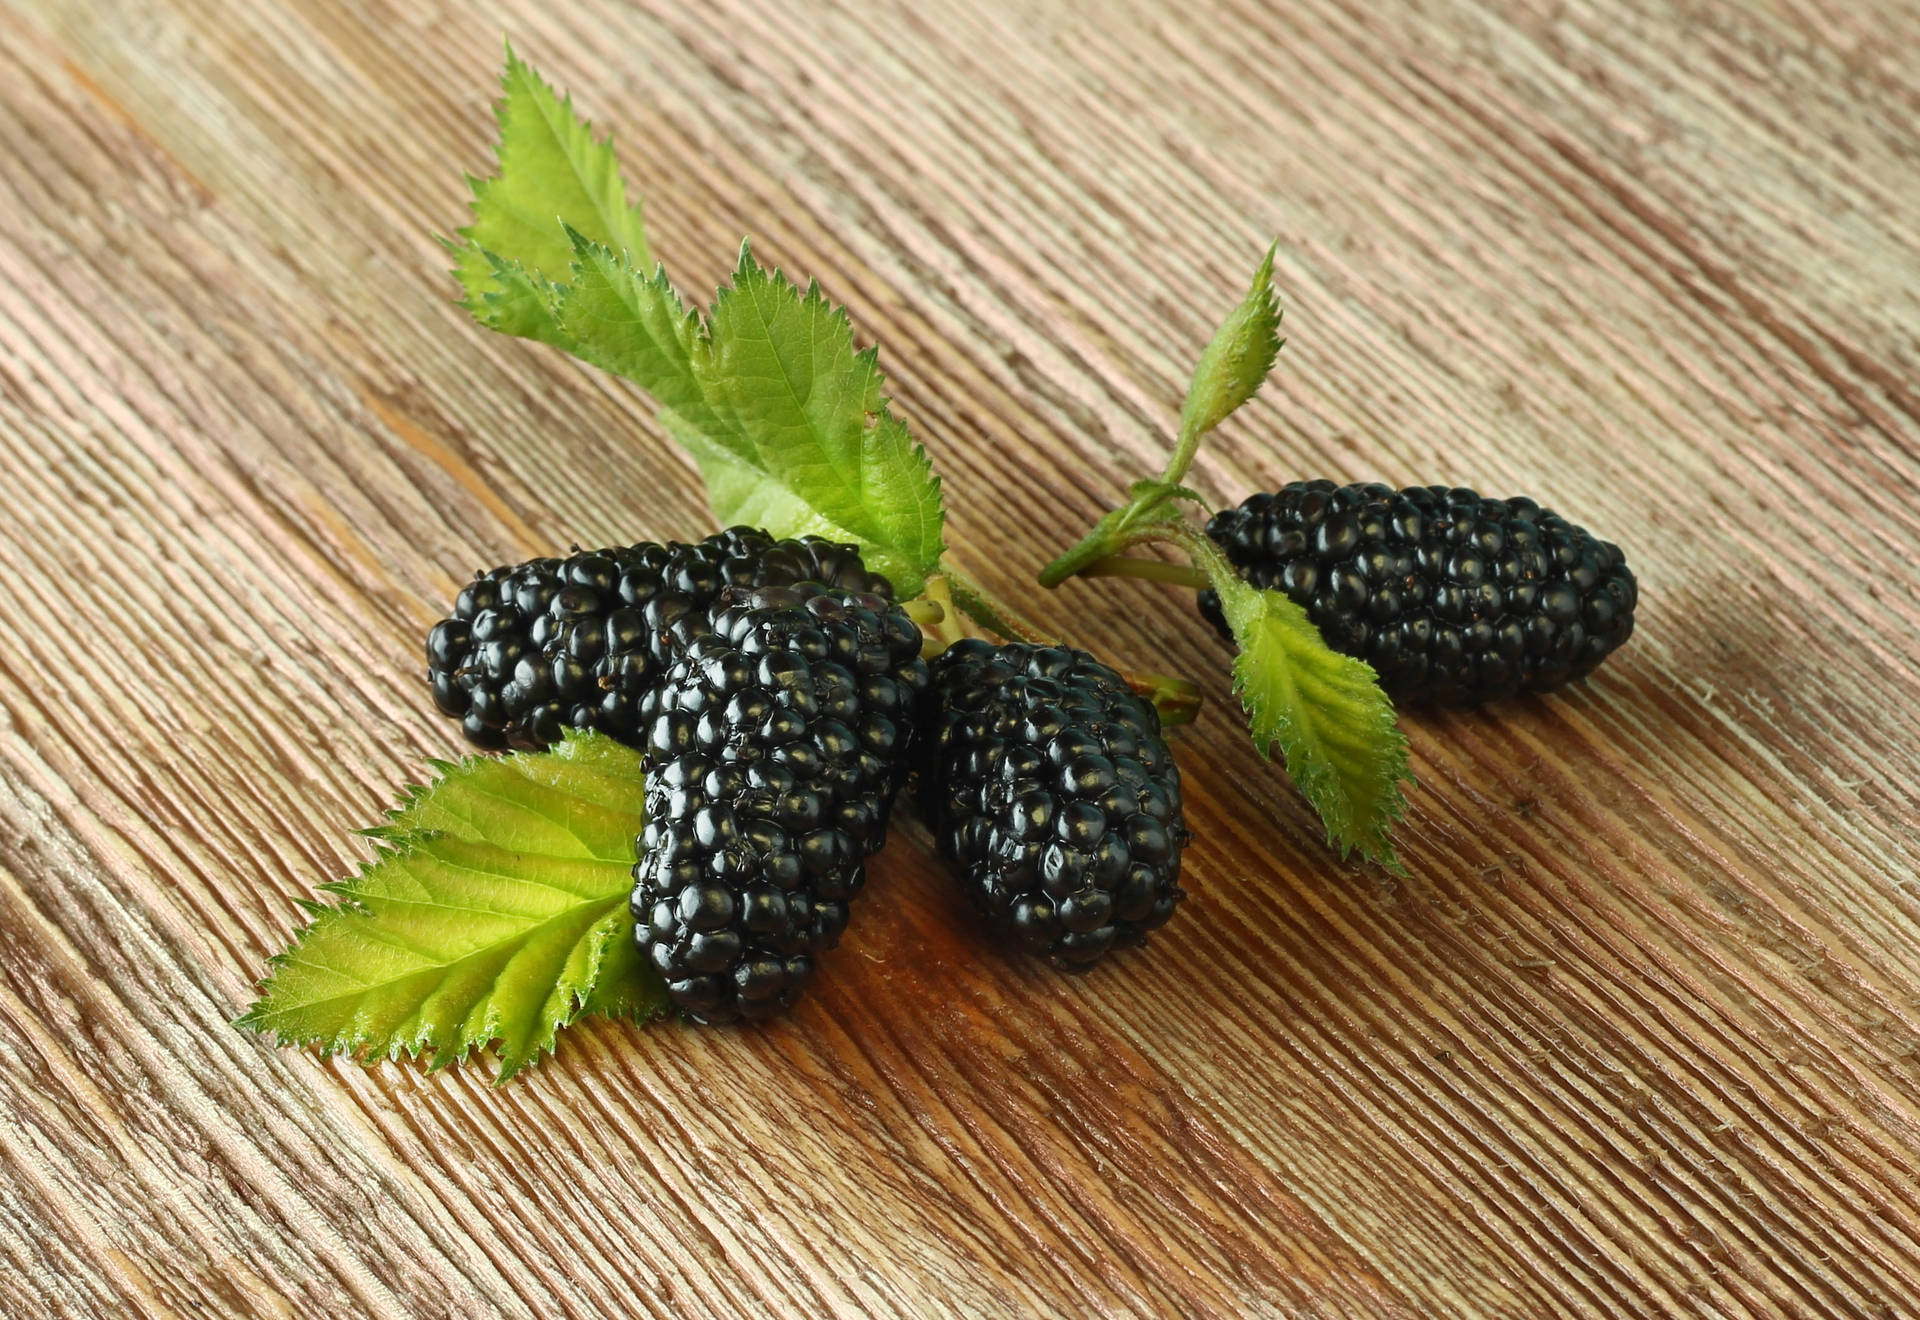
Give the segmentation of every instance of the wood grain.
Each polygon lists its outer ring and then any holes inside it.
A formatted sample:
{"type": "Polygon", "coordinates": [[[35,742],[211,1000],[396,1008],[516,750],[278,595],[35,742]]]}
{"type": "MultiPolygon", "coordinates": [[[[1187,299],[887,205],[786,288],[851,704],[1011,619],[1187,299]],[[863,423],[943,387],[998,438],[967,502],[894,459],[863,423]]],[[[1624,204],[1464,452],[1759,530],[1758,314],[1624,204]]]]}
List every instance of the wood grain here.
{"type": "Polygon", "coordinates": [[[0,26],[0,1038],[0,1310],[11,1316],[1039,1315],[1889,1317],[1920,1312],[1920,339],[1920,11],[1906,4],[1566,2],[1461,6],[1308,0],[1070,3],[363,4],[329,0],[8,0],[0,26]],[[484,164],[502,31],[618,134],[659,254],[691,292],[724,276],[739,238],[848,303],[949,482],[955,558],[1032,611],[1060,611],[1103,654],[1203,677],[1212,708],[1181,749],[1190,791],[1189,905],[1152,947],[1075,981],[993,955],[912,828],[877,864],[861,916],[801,1012],[762,1032],[585,1026],[523,1084],[279,1053],[227,1026],[311,889],[360,857],[350,833],[457,736],[424,699],[417,639],[471,568],[560,546],[703,531],[699,483],[632,391],[547,352],[481,334],[452,307],[435,234],[462,219],[461,169],[484,164]],[[1301,475],[1455,482],[1538,497],[1629,547],[1645,598],[1632,646],[1566,695],[1405,718],[1418,773],[1400,880],[1334,864],[1302,805],[1238,730],[1217,648],[1164,589],[1103,581],[1044,596],[1032,574],[1160,450],[1192,357],[1273,234],[1290,343],[1270,388],[1203,456],[1195,480],[1225,499],[1301,475]]]}

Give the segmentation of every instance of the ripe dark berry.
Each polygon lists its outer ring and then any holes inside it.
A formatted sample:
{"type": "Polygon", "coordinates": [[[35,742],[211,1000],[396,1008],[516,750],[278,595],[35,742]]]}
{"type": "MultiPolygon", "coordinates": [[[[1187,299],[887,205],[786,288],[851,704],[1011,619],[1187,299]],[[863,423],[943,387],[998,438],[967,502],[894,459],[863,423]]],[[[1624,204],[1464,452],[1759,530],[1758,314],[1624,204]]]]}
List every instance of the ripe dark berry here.
{"type": "MultiPolygon", "coordinates": [[[[1275,494],[1261,493],[1213,516],[1206,531],[1251,584],[1281,590],[1304,608],[1332,649],[1363,659],[1377,671],[1383,689],[1396,699],[1468,704],[1521,691],[1547,691],[1588,674],[1631,636],[1638,588],[1621,551],[1528,499],[1488,500],[1465,488],[1414,487],[1396,491],[1380,484],[1338,486],[1327,480],[1291,483],[1275,494]]],[[[1216,593],[1206,590],[1199,599],[1202,614],[1231,641],[1216,593]]]]}
{"type": "Polygon", "coordinates": [[[1176,883],[1185,839],[1179,771],[1162,736],[1157,712],[1118,673],[1078,650],[968,640],[955,644],[935,660],[919,766],[922,807],[942,853],[955,860],[971,903],[1021,947],[1072,971],[1088,967],[1110,949],[1135,943],[1168,919],[1183,893],[1176,883]]]}
{"type": "Polygon", "coordinates": [[[886,579],[866,571],[855,548],[812,538],[776,542],[763,531],[737,526],[690,545],[649,543],[535,560],[482,572],[459,594],[450,616],[434,626],[427,638],[428,677],[438,709],[461,722],[468,739],[485,748],[540,748],[557,739],[565,727],[596,728],[631,744],[640,741],[640,704],[684,641],[706,630],[709,608],[723,589],[815,581],[841,590],[892,596],[886,579]]]}
{"type": "Polygon", "coordinates": [[[791,1006],[813,973],[817,956],[834,945],[847,924],[849,903],[864,884],[864,859],[883,843],[893,801],[907,771],[915,716],[929,680],[919,630],[901,610],[879,594],[826,593],[812,583],[723,597],[708,634],[690,641],[646,703],[646,827],[638,841],[632,902],[642,954],[661,973],[675,1002],[706,1023],[769,1016],[791,1006]]]}

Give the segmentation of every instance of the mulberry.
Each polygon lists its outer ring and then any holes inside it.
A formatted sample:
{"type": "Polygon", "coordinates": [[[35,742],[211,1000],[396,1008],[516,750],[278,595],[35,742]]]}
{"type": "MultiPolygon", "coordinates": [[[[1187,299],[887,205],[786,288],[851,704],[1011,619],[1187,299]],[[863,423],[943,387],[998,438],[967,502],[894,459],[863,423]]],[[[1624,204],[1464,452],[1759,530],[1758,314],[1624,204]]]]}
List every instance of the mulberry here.
{"type": "MultiPolygon", "coordinates": [[[[1292,483],[1276,493],[1260,493],[1213,517],[1206,531],[1254,586],[1280,589],[1305,609],[1333,650],[1363,659],[1377,671],[1383,689],[1395,698],[1467,705],[1521,691],[1544,692],[1585,676],[1629,639],[1638,590],[1621,550],[1526,498],[1486,499],[1466,488],[1346,485],[1319,480],[1292,483]]],[[[1216,592],[1205,591],[1199,601],[1202,614],[1231,641],[1216,592]]]]}
{"type": "Polygon", "coordinates": [[[691,641],[646,704],[646,826],[639,840],[632,904],[640,947],[682,1009],[706,1023],[769,1016],[790,1007],[808,983],[818,956],[837,942],[864,881],[864,860],[883,843],[893,800],[907,771],[917,709],[929,681],[918,629],[905,613],[877,594],[818,593],[810,586],[756,590],[716,611],[709,634],[691,641]]]}
{"type": "Polygon", "coordinates": [[[1023,644],[998,646],[971,638],[956,644],[934,661],[920,764],[922,806],[942,853],[956,861],[966,893],[975,907],[1019,946],[1071,971],[1088,967],[1112,948],[1137,943],[1169,918],[1183,894],[1177,882],[1185,843],[1180,778],[1152,705],[1131,691],[1122,676],[1084,652],[1023,644]]]}
{"type": "Polygon", "coordinates": [[[892,596],[886,578],[867,572],[855,548],[814,538],[778,541],[759,530],[737,526],[690,545],[648,543],[534,560],[481,573],[459,593],[451,614],[433,627],[425,645],[434,702],[444,714],[460,720],[468,740],[488,749],[545,747],[567,727],[598,729],[632,745],[641,741],[640,705],[683,643],[705,631],[711,604],[724,589],[816,581],[830,588],[892,596]]]}

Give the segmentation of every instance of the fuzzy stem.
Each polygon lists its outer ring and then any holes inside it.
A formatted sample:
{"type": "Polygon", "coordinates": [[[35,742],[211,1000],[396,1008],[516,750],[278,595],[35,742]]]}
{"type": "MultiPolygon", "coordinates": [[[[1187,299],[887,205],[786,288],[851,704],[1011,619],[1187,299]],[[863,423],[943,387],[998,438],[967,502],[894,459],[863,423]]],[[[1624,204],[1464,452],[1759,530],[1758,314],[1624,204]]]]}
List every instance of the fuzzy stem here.
{"type": "Polygon", "coordinates": [[[1172,544],[1185,553],[1193,566],[1189,569],[1114,553],[1098,561],[1104,575],[1132,576],[1177,582],[1202,588],[1238,580],[1240,575],[1218,544],[1202,531],[1185,520],[1168,519],[1130,529],[1115,548],[1126,549],[1152,543],[1172,544]],[[1147,565],[1145,572],[1133,572],[1132,565],[1147,565]]]}
{"type": "Polygon", "coordinates": [[[1176,544],[1189,556],[1196,572],[1209,583],[1238,581],[1240,574],[1227,558],[1220,546],[1207,535],[1186,522],[1162,523],[1144,530],[1138,541],[1156,540],[1176,544]]]}
{"type": "Polygon", "coordinates": [[[1205,574],[1189,566],[1116,554],[1095,561],[1079,571],[1078,576],[1127,578],[1166,583],[1190,588],[1197,591],[1207,589],[1210,584],[1205,574]]]}
{"type": "Polygon", "coordinates": [[[996,600],[982,587],[963,574],[950,570],[947,576],[955,604],[976,622],[1003,637],[1039,645],[1060,645],[1059,635],[1045,632],[1019,616],[996,600]]]}

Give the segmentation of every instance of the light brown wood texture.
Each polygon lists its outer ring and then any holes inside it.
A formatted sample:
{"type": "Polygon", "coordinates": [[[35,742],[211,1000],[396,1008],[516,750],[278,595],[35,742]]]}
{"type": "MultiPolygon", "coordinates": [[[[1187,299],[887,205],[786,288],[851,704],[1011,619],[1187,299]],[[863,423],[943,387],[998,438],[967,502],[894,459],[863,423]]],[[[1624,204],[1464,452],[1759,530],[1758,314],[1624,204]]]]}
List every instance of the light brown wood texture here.
{"type": "Polygon", "coordinates": [[[0,1301],[6,1316],[646,1316],[1893,1317],[1920,1312],[1920,116],[1920,12],[1891,2],[1379,4],[1366,0],[365,4],[333,0],[8,0],[0,16],[0,1301]],[[472,568],[556,548],[707,531],[699,483],[633,390],[547,351],[483,334],[455,308],[436,234],[463,220],[462,170],[485,168],[503,32],[616,135],[662,260],[696,294],[725,277],[739,241],[845,302],[948,481],[955,559],[1112,659],[1202,678],[1210,708],[1182,744],[1193,831],[1186,907],[1154,943],[1077,980],[995,955],[911,825],[877,862],[853,929],[792,1019],[756,1031],[586,1024],[524,1081],[313,1059],[229,1027],[311,890],[365,855],[351,834],[458,739],[421,684],[420,637],[472,568]],[[1470,713],[1405,713],[1419,783],[1399,836],[1405,879],[1335,862],[1304,805],[1244,737],[1216,644],[1178,593],[1137,583],[1035,587],[1035,571],[1161,452],[1193,357],[1273,236],[1289,343],[1270,387],[1207,448],[1194,481],[1223,500],[1301,476],[1455,482],[1537,497],[1628,548],[1644,597],[1634,642],[1587,684],[1470,713]]]}

